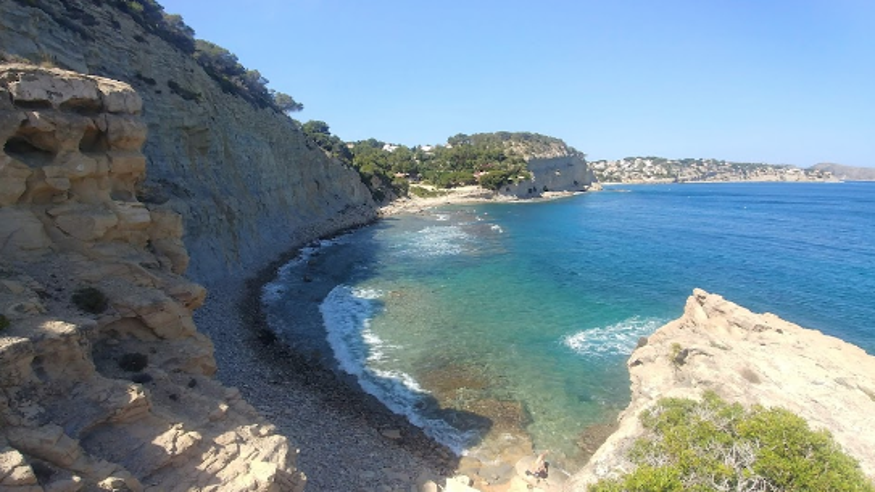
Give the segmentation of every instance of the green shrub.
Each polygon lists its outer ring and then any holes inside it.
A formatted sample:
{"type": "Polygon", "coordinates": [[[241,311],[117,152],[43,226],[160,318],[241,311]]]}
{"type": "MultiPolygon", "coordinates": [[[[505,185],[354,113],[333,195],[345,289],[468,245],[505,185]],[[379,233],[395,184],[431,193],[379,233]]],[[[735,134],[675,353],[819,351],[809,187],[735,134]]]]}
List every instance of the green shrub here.
{"type": "Polygon", "coordinates": [[[433,190],[417,186],[409,186],[409,192],[414,195],[421,198],[433,198],[437,197],[446,196],[448,192],[444,191],[437,190],[433,190]]]}
{"type": "Polygon", "coordinates": [[[167,84],[170,89],[174,94],[178,95],[184,99],[190,101],[200,101],[201,97],[200,93],[191,90],[183,87],[174,80],[170,79],[172,80],[168,80],[167,84]]]}
{"type": "Polygon", "coordinates": [[[85,287],[76,290],[71,297],[73,304],[78,308],[88,313],[95,314],[99,314],[106,310],[108,306],[108,300],[104,293],[98,289],[93,287],[85,287]]]}
{"type": "Polygon", "coordinates": [[[5,330],[10,326],[10,322],[8,318],[4,315],[0,313],[0,332],[1,332],[5,330]]]}
{"type": "Polygon", "coordinates": [[[674,366],[678,366],[683,365],[688,354],[688,350],[683,349],[680,344],[676,343],[671,344],[669,357],[671,362],[674,366]]]}
{"type": "Polygon", "coordinates": [[[843,453],[827,431],[812,431],[804,419],[784,409],[755,406],[748,410],[738,404],[728,404],[712,392],[707,392],[701,402],[684,399],[663,399],[652,409],[643,413],[640,419],[648,433],[634,444],[628,457],[638,467],[634,471],[616,479],[599,481],[590,488],[590,492],[751,490],[764,491],[875,491],[854,459],[843,453]]]}

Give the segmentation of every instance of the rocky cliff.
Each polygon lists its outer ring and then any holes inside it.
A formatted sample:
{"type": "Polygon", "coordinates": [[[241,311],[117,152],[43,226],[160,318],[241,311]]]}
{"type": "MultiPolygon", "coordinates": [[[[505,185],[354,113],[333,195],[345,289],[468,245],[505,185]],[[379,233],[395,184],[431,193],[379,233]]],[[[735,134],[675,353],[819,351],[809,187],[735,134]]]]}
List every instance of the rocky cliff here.
{"type": "Polygon", "coordinates": [[[0,65],[0,139],[4,144],[0,159],[0,490],[41,491],[303,490],[305,478],[295,470],[296,451],[232,389],[224,388],[210,377],[216,370],[211,341],[196,331],[191,314],[204,300],[206,290],[180,276],[190,260],[182,242],[183,221],[170,199],[162,204],[137,201],[137,186],[143,179],[147,159],[140,151],[148,126],[140,119],[143,103],[130,86],[109,79],[23,65],[0,65]]]}
{"type": "Polygon", "coordinates": [[[521,155],[525,158],[527,168],[531,174],[530,179],[522,180],[515,184],[509,184],[498,191],[503,194],[523,198],[539,197],[548,192],[564,192],[583,191],[599,188],[597,180],[583,153],[579,152],[557,139],[550,139],[549,143],[533,144],[529,142],[509,142],[507,147],[509,152],[521,155]]]}
{"type": "Polygon", "coordinates": [[[632,469],[630,463],[624,457],[635,439],[644,432],[639,417],[642,411],[653,406],[658,399],[670,397],[699,399],[705,390],[713,390],[726,401],[785,408],[807,420],[812,427],[829,430],[844,451],[858,460],[864,473],[875,479],[875,399],[875,359],[856,346],[785,321],[771,314],[755,314],[716,295],[696,290],[687,302],[683,316],[659,329],[631,355],[628,364],[631,379],[632,401],[619,418],[619,428],[598,450],[584,469],[567,484],[566,491],[585,491],[587,483],[632,469]]]}
{"type": "Polygon", "coordinates": [[[532,175],[531,179],[522,180],[515,184],[509,184],[499,192],[523,198],[540,196],[546,192],[586,191],[593,187],[595,180],[593,173],[582,156],[576,153],[569,153],[553,157],[532,157],[527,160],[527,167],[532,175]]]}
{"type": "Polygon", "coordinates": [[[48,62],[82,73],[89,73],[129,82],[145,101],[142,115],[148,134],[143,150],[146,157],[147,177],[134,190],[145,202],[160,203],[184,216],[185,242],[192,260],[188,274],[197,280],[210,283],[226,275],[245,272],[266,264],[294,245],[374,219],[376,205],[355,171],[329,158],[304,137],[295,122],[271,109],[257,109],[238,97],[223,92],[194,59],[143,28],[128,15],[112,7],[110,2],[91,2],[71,0],[0,1],[0,45],[3,51],[37,62],[48,62]]]}

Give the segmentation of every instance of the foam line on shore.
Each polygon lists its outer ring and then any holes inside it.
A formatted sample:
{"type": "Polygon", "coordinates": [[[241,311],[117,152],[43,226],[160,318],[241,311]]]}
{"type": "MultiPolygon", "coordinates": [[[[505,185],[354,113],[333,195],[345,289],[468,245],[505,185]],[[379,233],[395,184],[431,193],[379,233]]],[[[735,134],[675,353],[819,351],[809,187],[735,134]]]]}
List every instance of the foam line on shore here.
{"type": "Polygon", "coordinates": [[[345,242],[349,238],[349,233],[329,239],[322,239],[314,241],[303,247],[299,250],[298,255],[277,269],[275,278],[271,281],[264,284],[261,288],[261,302],[268,305],[282,298],[286,291],[289,279],[294,269],[303,264],[309,261],[323,249],[345,242]]]}
{"type": "Polygon", "coordinates": [[[394,413],[405,416],[411,423],[421,428],[429,437],[446,446],[459,455],[464,454],[466,446],[476,436],[471,432],[467,433],[460,431],[441,419],[427,417],[416,410],[428,406],[423,402],[430,396],[411,375],[399,370],[375,367],[386,358],[386,352],[399,347],[387,344],[371,330],[370,323],[378,309],[378,301],[383,292],[371,289],[355,289],[346,285],[339,285],[330,292],[320,306],[329,344],[341,369],[355,377],[364,391],[372,395],[394,413]]]}

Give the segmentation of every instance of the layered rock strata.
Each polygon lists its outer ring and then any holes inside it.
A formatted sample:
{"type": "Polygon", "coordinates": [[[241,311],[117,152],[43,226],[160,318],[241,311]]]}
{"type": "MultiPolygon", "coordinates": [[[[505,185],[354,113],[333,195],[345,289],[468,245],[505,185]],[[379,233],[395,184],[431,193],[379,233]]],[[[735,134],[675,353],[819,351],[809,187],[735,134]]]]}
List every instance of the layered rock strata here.
{"type": "Polygon", "coordinates": [[[74,0],[0,1],[0,49],[35,62],[46,61],[78,72],[100,75],[130,83],[146,102],[141,117],[148,134],[143,149],[148,174],[137,190],[143,200],[162,204],[185,217],[185,243],[192,260],[188,273],[191,278],[209,284],[231,274],[244,274],[265,266],[298,244],[373,220],[377,211],[370,194],[355,171],[330,158],[304,136],[296,122],[270,108],[258,109],[239,97],[226,93],[191,57],[144,28],[110,3],[74,0]]]}
{"type": "Polygon", "coordinates": [[[688,300],[682,317],[662,327],[631,355],[628,364],[631,379],[632,401],[619,418],[619,428],[598,450],[584,469],[572,478],[565,490],[584,491],[588,483],[631,470],[632,466],[624,457],[637,437],[644,432],[638,415],[662,398],[670,397],[699,399],[705,390],[713,390],[725,400],[750,405],[785,408],[807,420],[812,427],[828,430],[844,451],[859,461],[864,473],[875,479],[875,370],[875,358],[856,346],[813,330],[805,329],[771,314],[756,314],[718,296],[697,289],[688,300]]]}
{"type": "Polygon", "coordinates": [[[210,377],[216,371],[211,341],[196,331],[191,314],[204,300],[206,290],[180,276],[190,260],[183,243],[183,220],[170,203],[148,204],[137,200],[137,186],[143,179],[148,159],[140,152],[148,127],[141,119],[142,101],[129,85],[104,78],[23,65],[0,65],[0,206],[0,396],[0,489],[13,491],[146,490],[302,491],[305,477],[294,469],[296,450],[247,404],[236,389],[223,387],[210,377]]]}

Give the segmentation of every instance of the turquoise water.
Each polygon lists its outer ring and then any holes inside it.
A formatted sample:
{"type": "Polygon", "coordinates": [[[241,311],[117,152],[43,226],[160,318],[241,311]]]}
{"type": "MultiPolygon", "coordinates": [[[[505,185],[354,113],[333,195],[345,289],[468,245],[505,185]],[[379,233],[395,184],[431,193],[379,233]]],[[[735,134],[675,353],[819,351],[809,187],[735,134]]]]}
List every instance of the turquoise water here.
{"type": "Polygon", "coordinates": [[[560,460],[574,461],[577,436],[588,426],[612,419],[628,402],[628,377],[624,362],[639,338],[680,315],[693,287],[700,287],[756,311],[769,311],[791,321],[848,340],[875,354],[875,194],[875,183],[834,184],[704,184],[614,187],[607,191],[549,202],[445,207],[417,215],[393,217],[305,252],[304,258],[285,267],[277,281],[266,288],[265,304],[275,330],[294,330],[295,302],[289,291],[303,291],[298,278],[314,274],[333,287],[319,306],[327,333],[295,333],[297,339],[313,337],[312,349],[332,354],[342,369],[357,376],[363,388],[440,440],[460,450],[476,448],[486,430],[502,431],[508,427],[489,412],[511,401],[509,422],[529,435],[537,448],[550,448],[560,460]]]}

